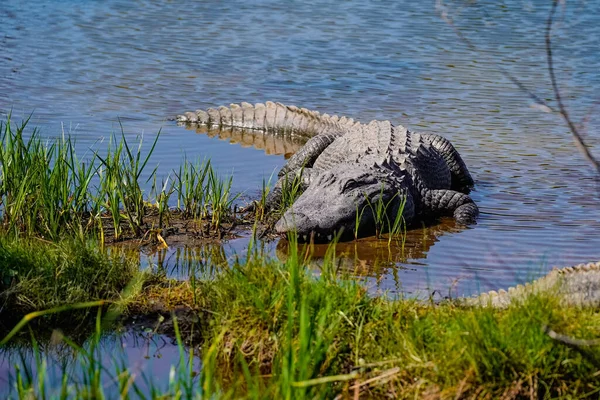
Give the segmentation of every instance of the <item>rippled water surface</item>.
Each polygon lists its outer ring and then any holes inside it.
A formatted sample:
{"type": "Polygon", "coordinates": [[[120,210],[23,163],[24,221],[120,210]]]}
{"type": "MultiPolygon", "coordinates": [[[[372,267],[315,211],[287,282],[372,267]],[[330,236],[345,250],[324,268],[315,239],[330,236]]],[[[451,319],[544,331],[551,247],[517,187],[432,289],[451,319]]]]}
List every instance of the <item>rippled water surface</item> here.
{"type": "MultiPolygon", "coordinates": [[[[371,241],[346,246],[356,272],[372,277],[373,288],[384,290],[453,290],[458,294],[503,287],[540,275],[550,267],[599,259],[600,200],[592,169],[575,149],[564,123],[559,117],[530,107],[532,101],[499,71],[504,68],[544,100],[553,98],[545,64],[544,27],[549,5],[547,1],[463,2],[445,3],[455,26],[480,49],[475,53],[459,40],[452,26],[443,20],[433,2],[295,1],[184,1],[172,2],[141,0],[69,1],[38,1],[3,0],[0,4],[0,110],[18,119],[33,113],[32,121],[47,137],[70,131],[83,149],[119,130],[119,118],[127,135],[151,135],[163,130],[155,159],[165,176],[180,164],[183,157],[209,157],[223,174],[233,173],[235,190],[252,198],[265,180],[285,162],[282,153],[291,153],[298,147],[266,138],[220,137],[179,127],[165,119],[183,111],[243,101],[253,102],[278,101],[362,120],[388,119],[413,129],[443,134],[457,146],[477,183],[473,195],[482,212],[477,225],[463,231],[447,220],[438,226],[410,231],[404,246],[371,241]]],[[[597,146],[598,109],[595,105],[600,84],[600,3],[580,1],[558,11],[554,35],[556,70],[563,94],[575,120],[581,121],[593,151],[597,146]]],[[[246,240],[226,244],[225,253],[244,252],[246,240]]],[[[270,244],[273,254],[284,254],[285,244],[270,244]]],[[[177,258],[170,252],[165,259],[177,258]]]]}

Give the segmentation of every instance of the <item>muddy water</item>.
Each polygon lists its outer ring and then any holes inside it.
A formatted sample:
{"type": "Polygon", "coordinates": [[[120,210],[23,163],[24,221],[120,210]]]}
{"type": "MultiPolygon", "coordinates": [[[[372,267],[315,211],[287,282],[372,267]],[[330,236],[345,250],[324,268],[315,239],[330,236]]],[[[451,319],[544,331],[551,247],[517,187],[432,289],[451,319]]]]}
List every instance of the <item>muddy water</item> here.
{"type": "MultiPolygon", "coordinates": [[[[345,249],[357,274],[367,276],[374,289],[414,292],[451,289],[457,294],[504,287],[541,274],[553,265],[566,265],[599,259],[600,200],[591,168],[576,150],[561,118],[530,107],[532,101],[499,72],[502,67],[543,99],[551,99],[551,89],[545,68],[543,26],[548,11],[547,2],[514,1],[445,4],[456,26],[480,48],[476,53],[459,40],[452,27],[441,19],[433,2],[325,2],[228,1],[176,2],[109,0],[98,2],[40,0],[34,4],[17,0],[3,0],[0,5],[0,112],[18,119],[33,113],[32,121],[47,137],[70,131],[83,149],[104,140],[122,124],[126,135],[151,135],[163,130],[155,159],[165,176],[180,164],[183,157],[209,157],[223,174],[234,174],[234,189],[250,199],[297,145],[264,138],[238,137],[183,129],[165,118],[183,111],[242,101],[256,102],[274,100],[362,120],[388,119],[411,128],[445,135],[457,146],[477,183],[473,196],[482,213],[477,225],[464,231],[450,221],[410,232],[402,246],[365,240],[345,249]]],[[[600,30],[600,3],[577,2],[559,11],[554,38],[557,76],[574,119],[582,122],[592,150],[597,148],[598,111],[594,106],[600,85],[598,41],[600,30]]],[[[245,253],[246,238],[224,245],[225,258],[245,253]]],[[[176,248],[160,256],[177,275],[176,248]]],[[[285,244],[270,243],[272,254],[284,254],[285,244]]]]}

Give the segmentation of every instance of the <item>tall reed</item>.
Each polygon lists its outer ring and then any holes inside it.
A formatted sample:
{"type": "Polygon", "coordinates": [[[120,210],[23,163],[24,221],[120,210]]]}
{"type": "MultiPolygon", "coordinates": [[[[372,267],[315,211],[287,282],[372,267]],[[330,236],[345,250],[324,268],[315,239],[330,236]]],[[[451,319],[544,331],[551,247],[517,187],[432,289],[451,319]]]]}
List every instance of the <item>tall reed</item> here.
{"type": "Polygon", "coordinates": [[[177,208],[182,211],[185,217],[195,219],[204,218],[207,214],[207,177],[212,169],[210,160],[206,160],[202,161],[198,158],[194,163],[185,158],[182,166],[179,167],[179,172],[175,174],[175,190],[177,194],[177,208]]]}
{"type": "MultiPolygon", "coordinates": [[[[143,233],[145,207],[144,192],[140,184],[140,179],[155,148],[160,135],[160,130],[146,155],[142,157],[142,141],[140,140],[136,150],[132,151],[125,137],[123,130],[121,130],[121,140],[117,143],[114,134],[110,140],[106,156],[102,157],[97,153],[97,156],[105,170],[101,184],[101,191],[106,194],[105,201],[105,206],[112,214],[116,238],[120,233],[120,218],[124,217],[135,234],[140,237],[143,233]]],[[[148,182],[156,174],[157,166],[149,175],[148,182]]]]}
{"type": "Polygon", "coordinates": [[[0,122],[0,228],[9,234],[38,236],[56,241],[63,236],[77,236],[82,240],[88,237],[98,235],[103,243],[111,224],[114,239],[119,241],[127,228],[136,237],[141,237],[151,228],[146,222],[150,206],[158,211],[158,227],[162,229],[169,216],[171,195],[177,192],[177,206],[182,212],[183,218],[208,219],[212,228],[219,230],[223,223],[233,215],[232,207],[238,196],[231,192],[232,177],[221,179],[211,165],[210,161],[191,163],[186,160],[173,179],[162,180],[162,185],[158,187],[157,165],[149,171],[149,162],[159,140],[160,131],[154,138],[148,150],[143,151],[141,138],[133,148],[121,130],[121,136],[111,135],[106,152],[93,151],[83,158],[79,158],[75,150],[75,142],[70,136],[63,134],[60,138],[42,140],[37,129],[26,132],[28,119],[15,126],[9,116],[6,122],[0,122]],[[153,182],[149,196],[144,189],[144,185],[153,182]],[[149,201],[150,195],[154,195],[155,203],[149,201]]]}

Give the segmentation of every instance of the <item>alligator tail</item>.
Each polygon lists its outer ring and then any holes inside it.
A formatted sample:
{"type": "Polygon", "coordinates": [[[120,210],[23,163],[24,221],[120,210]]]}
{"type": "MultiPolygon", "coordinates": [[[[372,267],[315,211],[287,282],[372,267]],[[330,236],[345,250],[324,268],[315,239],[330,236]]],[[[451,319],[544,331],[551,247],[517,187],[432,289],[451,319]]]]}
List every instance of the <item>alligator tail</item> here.
{"type": "Polygon", "coordinates": [[[354,120],[344,117],[332,116],[303,108],[269,101],[265,103],[258,103],[254,105],[244,102],[240,104],[232,104],[228,107],[224,106],[191,112],[187,112],[176,117],[177,122],[194,124],[217,128],[224,127],[231,127],[277,133],[293,133],[311,137],[319,134],[337,132],[348,129],[356,124],[354,120]]]}
{"type": "Polygon", "coordinates": [[[598,307],[600,303],[600,262],[583,264],[571,267],[555,268],[546,275],[533,282],[511,287],[507,290],[489,291],[473,297],[463,299],[466,306],[479,306],[499,308],[506,308],[514,301],[522,301],[531,295],[547,293],[559,297],[561,304],[568,306],[591,307],[598,307]]]}

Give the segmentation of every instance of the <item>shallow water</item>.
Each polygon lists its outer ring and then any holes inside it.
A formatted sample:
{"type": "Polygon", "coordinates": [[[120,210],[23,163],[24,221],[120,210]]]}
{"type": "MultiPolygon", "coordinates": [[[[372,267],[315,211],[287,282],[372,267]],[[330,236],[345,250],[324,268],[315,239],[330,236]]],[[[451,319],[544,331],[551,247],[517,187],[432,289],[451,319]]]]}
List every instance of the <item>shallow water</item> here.
{"type": "MultiPolygon", "coordinates": [[[[471,52],[439,14],[431,2],[337,2],[313,1],[175,2],[108,0],[101,2],[40,0],[33,5],[17,0],[4,0],[0,5],[0,112],[19,120],[33,112],[32,125],[40,127],[44,135],[55,136],[64,131],[72,133],[84,150],[123,128],[127,136],[162,134],[155,157],[164,176],[179,165],[184,157],[209,157],[222,174],[234,174],[234,189],[248,198],[258,195],[262,182],[281,166],[295,145],[267,144],[268,138],[255,148],[243,138],[221,137],[184,129],[165,119],[184,111],[243,101],[256,102],[274,100],[362,120],[387,119],[414,129],[446,135],[460,151],[477,183],[472,195],[482,211],[477,225],[463,231],[450,222],[409,232],[404,248],[364,240],[348,258],[358,262],[348,267],[369,278],[374,290],[437,291],[459,295],[507,286],[543,274],[549,267],[598,260],[600,203],[592,169],[576,150],[561,118],[530,107],[531,100],[500,73],[499,65],[544,99],[552,98],[546,69],[543,32],[548,2],[511,0],[506,2],[446,3],[456,26],[481,49],[471,52]]],[[[557,73],[564,96],[576,121],[584,121],[591,149],[597,148],[598,111],[593,107],[600,82],[598,39],[600,31],[600,2],[576,2],[559,11],[554,40],[557,73]]],[[[247,238],[224,245],[225,258],[245,253],[247,238]]],[[[162,255],[175,270],[174,249],[162,255]]],[[[267,246],[279,255],[276,243],[267,246]]]]}
{"type": "MultiPolygon", "coordinates": [[[[169,378],[172,368],[180,368],[180,350],[174,339],[153,332],[127,331],[122,333],[113,333],[105,335],[99,341],[95,350],[95,362],[100,362],[102,389],[106,398],[119,398],[121,387],[116,379],[125,366],[130,374],[135,377],[135,381],[130,383],[129,392],[134,394],[136,389],[143,393],[149,393],[152,387],[160,393],[167,393],[169,389],[169,378]],[[98,358],[98,354],[105,355],[98,358]]],[[[63,375],[67,375],[69,392],[74,395],[77,387],[85,388],[84,382],[90,378],[87,370],[90,366],[89,361],[71,347],[62,344],[41,344],[37,355],[48,367],[44,369],[46,395],[51,398],[60,398],[60,385],[63,375]]],[[[38,380],[36,354],[31,348],[25,346],[0,350],[0,398],[15,398],[16,377],[17,369],[24,377],[27,371],[31,371],[34,383],[38,380]]],[[[189,358],[194,356],[188,350],[184,350],[182,371],[188,371],[189,358]]],[[[200,358],[194,357],[192,363],[192,371],[198,374],[200,367],[200,358]]],[[[88,353],[91,349],[89,343],[77,343],[88,353]]]]}

